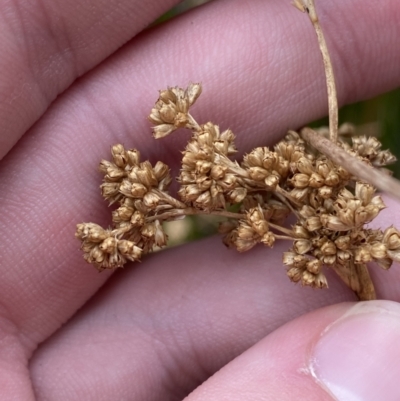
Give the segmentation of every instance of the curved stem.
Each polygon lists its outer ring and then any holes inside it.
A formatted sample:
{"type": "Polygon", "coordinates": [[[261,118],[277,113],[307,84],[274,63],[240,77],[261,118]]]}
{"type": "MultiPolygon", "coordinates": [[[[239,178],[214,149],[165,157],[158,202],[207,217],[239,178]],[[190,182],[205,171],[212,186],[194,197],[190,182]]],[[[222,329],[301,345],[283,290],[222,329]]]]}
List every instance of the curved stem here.
{"type": "Polygon", "coordinates": [[[213,211],[209,212],[189,207],[185,207],[187,208],[175,209],[167,212],[152,216],[147,217],[145,221],[150,222],[156,220],[164,221],[172,219],[178,219],[176,218],[192,215],[206,215],[221,216],[229,218],[237,219],[241,219],[245,217],[245,214],[236,213],[223,210],[221,211],[213,211]]]}
{"type": "Polygon", "coordinates": [[[315,7],[314,0],[294,0],[294,6],[303,12],[307,12],[308,15],[316,33],[319,45],[323,60],[325,73],[328,96],[329,120],[329,127],[330,139],[333,143],[337,143],[338,133],[338,105],[335,81],[332,64],[325,38],[321,27],[315,7]]]}
{"type": "Polygon", "coordinates": [[[358,178],[393,196],[394,199],[400,200],[400,182],[394,178],[371,166],[361,161],[348,153],[337,145],[330,142],[331,141],[323,137],[310,128],[307,127],[302,129],[300,133],[301,137],[321,153],[325,155],[336,164],[341,166],[353,175],[358,178]]]}

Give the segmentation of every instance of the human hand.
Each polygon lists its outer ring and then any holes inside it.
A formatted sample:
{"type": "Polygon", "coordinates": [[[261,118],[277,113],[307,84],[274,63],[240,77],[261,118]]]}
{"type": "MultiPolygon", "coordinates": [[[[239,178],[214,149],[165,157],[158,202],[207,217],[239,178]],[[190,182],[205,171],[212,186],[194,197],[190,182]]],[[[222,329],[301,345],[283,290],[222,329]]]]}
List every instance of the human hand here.
{"type": "MultiPolygon", "coordinates": [[[[88,1],[48,2],[7,2],[0,10],[2,33],[2,64],[0,121],[1,127],[0,152],[7,155],[0,164],[1,243],[0,320],[0,392],[2,400],[180,400],[190,393],[188,400],[334,400],[313,377],[324,379],[339,400],[398,400],[400,349],[395,341],[400,333],[400,268],[395,263],[389,272],[371,268],[379,297],[388,301],[354,304],[354,295],[333,275],[328,276],[330,289],[319,291],[294,285],[287,278],[280,257],[287,244],[277,244],[273,250],[259,247],[243,255],[226,249],[216,237],[145,257],[142,263],[115,273],[98,273],[84,262],[73,235],[76,223],[90,220],[106,226],[109,212],[98,194],[100,176],[94,166],[109,153],[110,144],[119,143],[139,148],[145,157],[177,165],[186,136],[173,135],[163,142],[151,138],[147,115],[160,88],[201,80],[205,91],[192,113],[201,121],[209,119],[237,133],[237,147],[245,152],[257,145],[273,144],[289,128],[296,128],[326,113],[327,105],[322,64],[313,31],[308,20],[283,0],[217,1],[152,30],[142,33],[117,50],[174,3],[152,1],[88,1]],[[361,356],[368,354],[370,363],[361,356]]],[[[398,1],[342,0],[317,4],[334,63],[340,103],[354,102],[400,85],[398,40],[400,34],[398,1]]],[[[389,199],[376,224],[383,227],[400,224],[399,205],[389,199]]]]}

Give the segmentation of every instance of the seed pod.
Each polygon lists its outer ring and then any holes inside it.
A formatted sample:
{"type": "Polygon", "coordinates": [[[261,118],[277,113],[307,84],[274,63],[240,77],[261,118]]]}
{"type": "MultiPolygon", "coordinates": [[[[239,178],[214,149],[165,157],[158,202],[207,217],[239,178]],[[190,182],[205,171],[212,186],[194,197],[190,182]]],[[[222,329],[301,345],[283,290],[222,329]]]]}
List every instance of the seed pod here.
{"type": "Polygon", "coordinates": [[[340,219],[336,216],[334,216],[326,214],[322,214],[320,218],[322,226],[334,231],[347,231],[351,229],[351,227],[343,223],[341,219],[340,219]]]}
{"type": "Polygon", "coordinates": [[[134,149],[131,149],[126,151],[126,155],[128,160],[128,164],[131,166],[135,166],[139,165],[140,161],[140,153],[138,150],[134,149]]]}
{"type": "Polygon", "coordinates": [[[303,271],[303,269],[295,267],[291,267],[293,268],[288,269],[287,274],[291,281],[296,282],[300,281],[302,277],[303,271]]]}
{"type": "Polygon", "coordinates": [[[313,286],[314,284],[315,278],[314,274],[310,273],[308,270],[304,270],[302,274],[302,285],[307,286],[313,286]]]}
{"type": "Polygon", "coordinates": [[[316,173],[312,173],[310,177],[309,182],[310,187],[317,188],[318,188],[322,187],[325,183],[325,182],[324,178],[320,175],[316,173]]]}
{"type": "Polygon", "coordinates": [[[297,188],[302,189],[307,187],[308,186],[310,177],[306,174],[300,173],[296,173],[291,180],[291,182],[295,188],[297,188]]]}
{"type": "Polygon", "coordinates": [[[227,170],[227,167],[219,165],[214,165],[211,170],[211,174],[210,172],[211,177],[215,180],[219,180],[223,178],[224,177],[227,170]]]}
{"type": "Polygon", "coordinates": [[[126,240],[120,240],[118,243],[118,249],[121,253],[123,255],[128,259],[132,261],[136,261],[139,260],[142,254],[142,250],[140,247],[136,246],[134,242],[126,240]]]}
{"type": "Polygon", "coordinates": [[[397,229],[392,226],[393,227],[390,227],[385,230],[382,242],[386,245],[389,250],[395,250],[400,249],[400,233],[397,229]]]}
{"type": "Polygon", "coordinates": [[[381,243],[375,243],[370,247],[370,251],[371,255],[374,259],[383,259],[387,257],[387,248],[385,244],[381,243]]]}
{"type": "Polygon", "coordinates": [[[308,271],[314,274],[316,274],[320,273],[322,268],[322,264],[320,260],[316,259],[312,259],[314,260],[310,260],[307,264],[306,267],[308,271]]]}
{"type": "Polygon", "coordinates": [[[357,181],[356,183],[355,190],[355,196],[361,200],[363,205],[365,206],[369,204],[371,202],[373,194],[374,194],[375,190],[373,186],[369,184],[357,181]]]}
{"type": "Polygon", "coordinates": [[[311,241],[303,239],[299,240],[295,240],[294,243],[294,250],[299,254],[305,254],[311,250],[312,245],[311,241]]]}
{"type": "Polygon", "coordinates": [[[269,231],[264,234],[261,239],[261,243],[269,247],[273,247],[273,246],[275,242],[275,237],[273,233],[269,231]]]}
{"type": "MultiPolygon", "coordinates": [[[[130,193],[133,198],[143,198],[143,197],[147,192],[148,191],[145,185],[138,183],[134,183],[132,184],[131,185],[131,189],[130,193]]],[[[122,190],[121,191],[122,193],[122,190]]]]}
{"type": "Polygon", "coordinates": [[[185,93],[188,99],[190,107],[191,106],[192,106],[201,94],[202,92],[202,87],[200,83],[191,83],[186,90],[185,93]]]}
{"type": "Polygon", "coordinates": [[[116,248],[117,244],[117,240],[116,239],[112,237],[108,237],[99,245],[99,249],[104,252],[110,254],[114,252],[116,248]]]}
{"type": "Polygon", "coordinates": [[[314,172],[314,167],[312,163],[309,159],[305,157],[301,157],[297,162],[297,168],[301,174],[302,173],[303,173],[308,176],[312,175],[314,172]]]}
{"type": "Polygon", "coordinates": [[[264,183],[265,184],[267,189],[271,190],[275,190],[277,186],[279,183],[280,178],[279,175],[275,174],[272,174],[265,178],[264,183]]]}
{"type": "Polygon", "coordinates": [[[256,181],[261,181],[270,176],[270,172],[267,170],[261,167],[252,167],[248,169],[248,171],[250,178],[256,181]]]}
{"type": "Polygon", "coordinates": [[[340,182],[340,178],[338,174],[334,171],[330,171],[328,175],[325,179],[326,184],[331,187],[338,185],[340,182]]]}
{"type": "Polygon", "coordinates": [[[293,226],[292,230],[295,238],[302,239],[309,239],[310,237],[308,230],[306,229],[302,226],[298,224],[297,224],[293,226]]]}
{"type": "Polygon", "coordinates": [[[308,218],[305,222],[305,226],[308,231],[312,232],[320,229],[322,226],[321,220],[319,216],[315,216],[308,218]]]}
{"type": "Polygon", "coordinates": [[[127,164],[128,158],[124,148],[122,144],[117,144],[113,146],[112,145],[111,151],[113,158],[114,163],[119,167],[124,168],[127,164]]]}
{"type": "Polygon", "coordinates": [[[354,262],[357,264],[364,264],[369,262],[372,261],[372,257],[370,251],[367,247],[359,247],[354,250],[354,262]]]}
{"type": "Polygon", "coordinates": [[[351,241],[351,240],[350,236],[346,235],[347,236],[340,236],[335,240],[335,244],[338,249],[344,251],[348,249],[350,245],[351,241]]]}
{"type": "Polygon", "coordinates": [[[314,283],[315,288],[320,288],[320,289],[324,288],[328,288],[328,285],[327,280],[324,274],[323,273],[319,273],[315,278],[314,283]]]}
{"type": "Polygon", "coordinates": [[[240,188],[236,188],[228,193],[227,196],[228,200],[233,203],[239,203],[243,201],[247,194],[247,190],[245,188],[241,187],[240,188]]]}
{"type": "Polygon", "coordinates": [[[335,244],[331,241],[327,240],[321,247],[321,249],[322,253],[326,256],[331,255],[336,255],[336,251],[337,251],[335,244]]]}
{"type": "Polygon", "coordinates": [[[352,259],[353,255],[352,252],[339,250],[337,253],[337,259],[340,264],[345,265],[352,259]]]}
{"type": "Polygon", "coordinates": [[[332,195],[332,189],[330,187],[326,186],[322,186],[322,187],[318,189],[318,193],[323,199],[327,199],[331,197],[332,195]]]}

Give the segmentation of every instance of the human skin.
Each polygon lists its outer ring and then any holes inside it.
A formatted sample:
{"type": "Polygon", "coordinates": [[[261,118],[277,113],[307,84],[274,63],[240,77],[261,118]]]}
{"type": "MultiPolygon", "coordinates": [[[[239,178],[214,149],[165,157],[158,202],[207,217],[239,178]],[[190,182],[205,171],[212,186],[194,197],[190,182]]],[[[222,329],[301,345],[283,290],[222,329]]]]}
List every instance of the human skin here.
{"type": "MultiPolygon", "coordinates": [[[[54,1],[0,0],[1,51],[0,102],[0,197],[0,396],[1,400],[137,400],[234,400],[347,400],[368,400],[357,376],[351,374],[350,354],[360,362],[354,367],[366,381],[385,383],[376,399],[400,399],[394,390],[400,378],[400,347],[398,343],[400,307],[400,265],[394,264],[389,272],[370,267],[380,301],[355,306],[355,296],[329,271],[329,289],[316,291],[289,282],[280,258],[288,243],[277,244],[273,250],[260,247],[242,255],[226,249],[216,237],[144,257],[144,261],[120,271],[98,273],[84,262],[74,233],[77,222],[93,221],[107,226],[109,211],[99,195],[100,176],[95,167],[102,158],[108,158],[111,144],[118,143],[139,149],[144,157],[169,163],[177,172],[179,157],[187,137],[183,132],[155,142],[151,136],[147,116],[161,88],[201,81],[204,91],[192,112],[199,122],[213,121],[237,134],[237,146],[243,153],[258,145],[273,145],[289,128],[295,129],[327,113],[327,98],[322,64],[314,33],[308,19],[284,0],[217,0],[158,27],[143,32],[144,27],[173,5],[173,1],[106,0],[54,1]],[[365,363],[359,355],[370,355],[375,364],[365,363]]],[[[340,105],[370,97],[400,86],[400,8],[398,0],[341,0],[316,3],[333,61],[340,105]]],[[[387,206],[373,224],[377,227],[400,226],[400,204],[386,198],[387,206]]]]}

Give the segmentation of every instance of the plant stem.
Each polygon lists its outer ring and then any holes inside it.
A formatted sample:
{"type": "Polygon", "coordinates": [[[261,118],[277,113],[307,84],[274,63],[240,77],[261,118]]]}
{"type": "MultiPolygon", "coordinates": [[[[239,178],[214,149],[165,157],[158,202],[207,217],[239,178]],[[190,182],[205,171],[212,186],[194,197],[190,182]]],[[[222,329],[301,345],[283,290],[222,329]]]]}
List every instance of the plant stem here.
{"type": "Polygon", "coordinates": [[[274,236],[276,239],[289,240],[293,241],[293,238],[292,237],[280,235],[274,234],[274,236]]]}
{"type": "Polygon", "coordinates": [[[328,98],[329,120],[329,127],[330,139],[333,143],[337,143],[338,133],[338,105],[335,81],[331,59],[328,50],[326,42],[318,17],[315,7],[314,0],[295,0],[294,5],[301,11],[307,13],[312,23],[317,36],[318,41],[323,60],[327,86],[328,98]]]}
{"type": "Polygon", "coordinates": [[[293,232],[291,230],[281,226],[275,224],[268,221],[268,225],[276,230],[277,230],[288,235],[292,241],[294,239],[293,236],[293,232]]]}
{"type": "Polygon", "coordinates": [[[175,209],[167,212],[152,216],[147,217],[145,221],[150,222],[156,220],[160,220],[162,221],[179,218],[180,217],[192,215],[206,215],[221,216],[236,219],[241,219],[245,217],[245,214],[236,213],[223,210],[221,211],[212,211],[210,212],[189,207],[179,209],[175,209]]]}
{"type": "Polygon", "coordinates": [[[351,155],[337,145],[332,143],[331,141],[319,135],[313,130],[307,127],[301,130],[300,134],[304,140],[305,140],[316,149],[325,155],[336,164],[341,166],[349,172],[360,179],[393,196],[395,199],[400,200],[400,183],[399,181],[377,169],[370,166],[351,155]]]}

